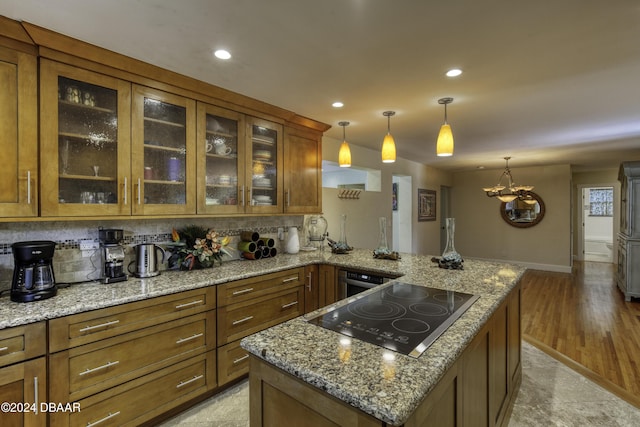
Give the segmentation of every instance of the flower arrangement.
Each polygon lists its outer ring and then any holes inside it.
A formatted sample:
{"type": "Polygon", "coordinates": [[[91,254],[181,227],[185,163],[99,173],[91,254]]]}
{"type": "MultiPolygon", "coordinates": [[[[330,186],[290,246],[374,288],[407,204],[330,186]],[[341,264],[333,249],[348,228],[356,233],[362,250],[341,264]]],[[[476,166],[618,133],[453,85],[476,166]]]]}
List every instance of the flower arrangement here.
{"type": "Polygon", "coordinates": [[[172,254],[169,260],[171,265],[176,266],[181,269],[189,270],[203,268],[213,267],[215,261],[221,262],[223,255],[230,255],[227,246],[231,240],[228,236],[220,237],[216,231],[195,225],[191,225],[178,230],[172,229],[172,254]]]}

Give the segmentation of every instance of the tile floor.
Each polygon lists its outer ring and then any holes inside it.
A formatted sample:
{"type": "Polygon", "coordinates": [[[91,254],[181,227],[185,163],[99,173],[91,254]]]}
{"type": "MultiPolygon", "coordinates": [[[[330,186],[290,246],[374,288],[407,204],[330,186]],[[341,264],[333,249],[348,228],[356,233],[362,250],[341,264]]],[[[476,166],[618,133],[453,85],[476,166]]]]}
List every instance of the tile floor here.
{"type": "MultiPolygon", "coordinates": [[[[523,371],[522,384],[514,405],[509,427],[537,427],[541,426],[584,427],[640,426],[640,410],[618,398],[586,378],[527,343],[523,341],[523,371]]],[[[249,404],[248,381],[243,382],[161,424],[164,427],[176,426],[195,427],[249,427],[249,404]]]]}

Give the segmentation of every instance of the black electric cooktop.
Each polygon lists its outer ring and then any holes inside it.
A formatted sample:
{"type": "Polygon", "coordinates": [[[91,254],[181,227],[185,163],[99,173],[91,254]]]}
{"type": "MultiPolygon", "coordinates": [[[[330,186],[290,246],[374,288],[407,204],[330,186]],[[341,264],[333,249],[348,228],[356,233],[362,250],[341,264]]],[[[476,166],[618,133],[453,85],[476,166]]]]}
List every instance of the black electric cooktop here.
{"type": "Polygon", "coordinates": [[[315,317],[305,319],[309,322],[333,331],[413,357],[417,358],[480,297],[480,296],[394,281],[376,287],[374,292],[365,295],[359,294],[349,298],[346,303],[328,307],[315,317]]]}

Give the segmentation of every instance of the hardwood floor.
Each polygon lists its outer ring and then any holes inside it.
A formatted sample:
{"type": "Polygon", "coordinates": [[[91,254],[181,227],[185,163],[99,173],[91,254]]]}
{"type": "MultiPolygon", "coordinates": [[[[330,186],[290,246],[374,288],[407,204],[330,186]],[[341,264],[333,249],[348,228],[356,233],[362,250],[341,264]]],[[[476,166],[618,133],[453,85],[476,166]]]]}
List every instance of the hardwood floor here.
{"type": "Polygon", "coordinates": [[[625,302],[623,295],[615,285],[614,264],[591,262],[575,262],[572,274],[528,270],[523,278],[522,309],[522,330],[524,339],[559,360],[564,362],[633,405],[640,408],[640,300],[625,302]]]}

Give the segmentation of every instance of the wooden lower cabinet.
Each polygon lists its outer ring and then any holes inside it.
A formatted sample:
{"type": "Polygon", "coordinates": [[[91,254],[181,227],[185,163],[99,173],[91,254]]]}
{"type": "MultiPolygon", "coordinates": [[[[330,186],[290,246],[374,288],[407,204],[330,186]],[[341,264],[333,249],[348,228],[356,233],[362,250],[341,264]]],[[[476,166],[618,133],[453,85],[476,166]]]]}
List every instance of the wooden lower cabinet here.
{"type": "Polygon", "coordinates": [[[381,426],[381,421],[343,403],[331,396],[318,390],[283,371],[259,360],[254,356],[250,356],[250,410],[251,426],[279,427],[284,426],[296,426],[333,427],[337,426],[354,427],[368,427],[381,426]]]}
{"type": "MultiPolygon", "coordinates": [[[[443,427],[490,427],[507,425],[508,415],[520,385],[521,367],[520,288],[519,284],[493,314],[454,364],[445,374],[405,423],[404,427],[432,426],[443,427]]],[[[384,427],[386,424],[279,369],[252,355],[250,359],[250,407],[251,426],[307,425],[322,426],[375,426],[384,427]]]]}
{"type": "Polygon", "coordinates": [[[178,405],[186,402],[214,388],[216,383],[216,356],[215,351],[210,351],[113,388],[78,401],[82,411],[64,414],[56,420],[55,426],[60,421],[62,425],[79,426],[136,426],[161,414],[178,405]]]}
{"type": "Polygon", "coordinates": [[[47,402],[47,363],[45,355],[46,351],[46,322],[39,322],[31,324],[0,330],[0,402],[6,402],[10,405],[7,411],[3,410],[0,414],[0,423],[3,427],[10,426],[46,426],[48,416],[46,412],[41,411],[41,404],[47,402]],[[23,410],[25,404],[27,408],[23,410]]]}
{"type": "Polygon", "coordinates": [[[319,266],[318,273],[318,307],[323,307],[339,300],[343,299],[339,293],[336,267],[323,264],[319,266]]]}
{"type": "Polygon", "coordinates": [[[218,356],[218,381],[220,385],[225,384],[246,374],[249,369],[249,353],[240,346],[240,340],[238,340],[218,348],[217,352],[218,356]]]}
{"type": "Polygon", "coordinates": [[[138,425],[217,388],[216,320],[215,290],[205,288],[65,317],[50,321],[51,349],[67,348],[49,353],[49,402],[79,402],[81,410],[73,412],[54,412],[49,414],[50,426],[81,425],[85,426],[138,425]]]}
{"type": "Polygon", "coordinates": [[[331,265],[319,264],[305,266],[305,314],[335,302],[341,299],[337,285],[336,268],[331,265]]]}
{"type": "Polygon", "coordinates": [[[316,264],[305,266],[304,303],[304,313],[306,314],[319,308],[319,266],[316,264]]]}
{"type": "Polygon", "coordinates": [[[248,353],[240,347],[240,340],[246,336],[302,315],[305,311],[305,268],[301,267],[232,282],[218,286],[217,331],[218,359],[218,385],[221,386],[233,380],[249,373],[248,353]]]}
{"type": "Polygon", "coordinates": [[[47,426],[47,413],[41,410],[41,403],[46,402],[47,381],[46,372],[46,357],[39,357],[35,359],[0,368],[0,402],[8,402],[11,411],[3,410],[0,414],[0,423],[3,427],[22,426],[47,426]],[[28,405],[28,411],[22,410],[24,404],[28,405]]]}

